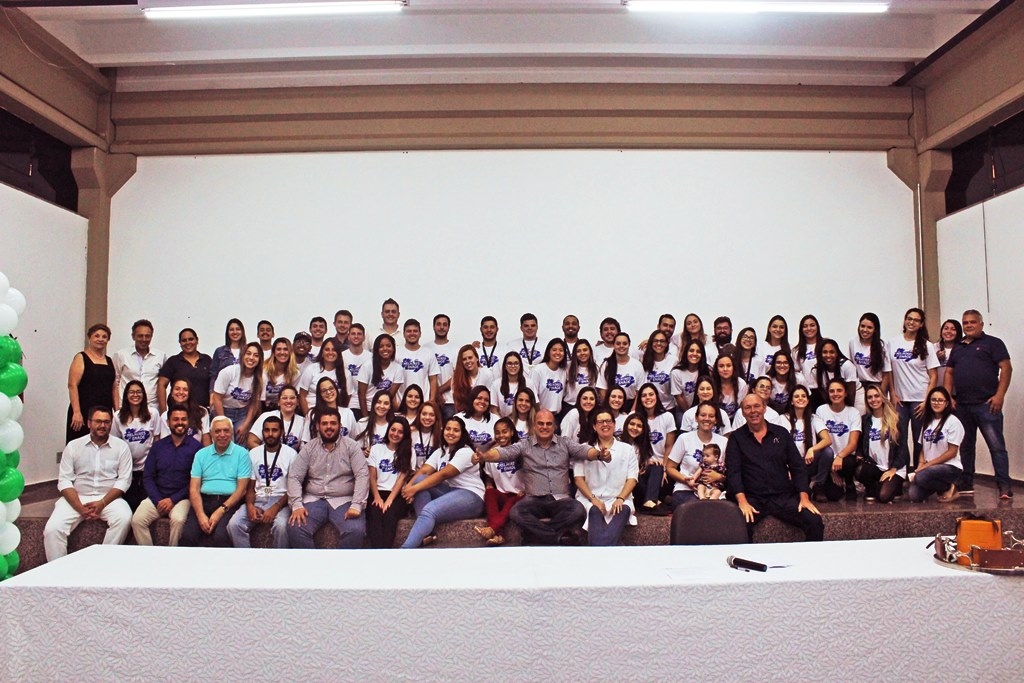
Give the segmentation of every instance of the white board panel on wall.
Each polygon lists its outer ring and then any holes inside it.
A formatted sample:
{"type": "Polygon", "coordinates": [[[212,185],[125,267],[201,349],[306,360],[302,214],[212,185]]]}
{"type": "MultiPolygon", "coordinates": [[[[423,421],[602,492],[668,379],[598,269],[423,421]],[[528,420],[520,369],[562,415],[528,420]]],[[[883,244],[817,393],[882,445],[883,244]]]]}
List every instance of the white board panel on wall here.
{"type": "MultiPolygon", "coordinates": [[[[958,320],[963,311],[972,308],[984,311],[987,309],[988,294],[983,206],[976,205],[941,219],[937,225],[937,236],[940,300],[943,319],[954,318],[958,320]]],[[[937,333],[940,326],[932,325],[937,333]]]]}
{"type": "Polygon", "coordinates": [[[19,467],[29,484],[53,479],[57,476],[56,453],[63,449],[68,402],[67,373],[74,354],[84,347],[87,220],[82,217],[0,183],[0,242],[3,246],[0,269],[26,297],[28,306],[14,333],[25,351],[24,364],[29,380],[25,396],[25,408],[21,422],[26,434],[19,467]]]}
{"type": "Polygon", "coordinates": [[[267,317],[289,337],[312,317],[348,307],[371,331],[379,328],[381,300],[396,297],[405,316],[428,323],[439,310],[451,314],[453,341],[475,338],[481,315],[497,315],[503,340],[517,335],[519,315],[528,310],[539,316],[542,337],[555,336],[564,313],[579,315],[584,336],[594,338],[601,318],[615,315],[635,337],[649,334],[661,312],[699,312],[708,327],[715,315],[730,314],[737,328],[752,324],[762,335],[771,314],[783,313],[794,327],[802,313],[816,312],[826,333],[847,344],[863,311],[876,310],[888,330],[896,329],[906,308],[916,303],[912,194],[889,170],[882,153],[682,151],[462,151],[446,152],[301,154],[139,159],[137,173],[112,200],[110,318],[116,334],[126,333],[134,319],[147,316],[156,324],[155,346],[176,353],[176,331],[187,324],[196,328],[206,352],[222,342],[225,320],[239,316],[253,337],[256,320],[267,317]]]}

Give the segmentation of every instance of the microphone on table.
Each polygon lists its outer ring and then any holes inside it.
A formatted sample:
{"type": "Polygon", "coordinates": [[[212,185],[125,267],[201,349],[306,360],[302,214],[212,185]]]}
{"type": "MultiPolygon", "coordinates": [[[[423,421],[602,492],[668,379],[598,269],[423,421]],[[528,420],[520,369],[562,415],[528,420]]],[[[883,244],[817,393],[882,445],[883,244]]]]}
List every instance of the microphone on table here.
{"type": "Polygon", "coordinates": [[[753,571],[766,572],[769,567],[765,564],[756,562],[733,556],[728,556],[726,559],[728,565],[732,568],[747,571],[753,571]]]}

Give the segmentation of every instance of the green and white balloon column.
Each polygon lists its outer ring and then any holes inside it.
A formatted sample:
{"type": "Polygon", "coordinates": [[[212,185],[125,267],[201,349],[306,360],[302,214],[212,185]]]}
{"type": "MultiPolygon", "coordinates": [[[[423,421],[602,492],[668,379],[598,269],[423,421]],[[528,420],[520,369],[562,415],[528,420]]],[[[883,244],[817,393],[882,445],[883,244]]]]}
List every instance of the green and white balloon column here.
{"type": "Polygon", "coordinates": [[[12,335],[26,307],[25,297],[20,291],[10,286],[8,278],[0,272],[0,581],[9,578],[17,571],[20,561],[17,549],[21,539],[20,531],[14,523],[21,511],[20,496],[25,486],[24,475],[17,469],[21,458],[18,451],[24,440],[24,432],[19,422],[23,409],[23,404],[19,395],[23,393],[27,385],[27,375],[22,365],[22,348],[12,335]]]}

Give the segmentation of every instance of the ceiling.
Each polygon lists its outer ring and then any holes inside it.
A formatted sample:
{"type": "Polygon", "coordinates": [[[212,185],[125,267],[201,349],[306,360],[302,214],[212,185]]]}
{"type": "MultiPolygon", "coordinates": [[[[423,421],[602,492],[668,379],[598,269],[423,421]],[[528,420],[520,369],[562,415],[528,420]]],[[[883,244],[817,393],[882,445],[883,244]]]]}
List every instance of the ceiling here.
{"type": "Polygon", "coordinates": [[[995,0],[892,0],[889,13],[882,15],[764,14],[748,15],[643,14],[627,11],[618,0],[412,0],[400,14],[276,19],[153,21],[135,5],[35,7],[8,1],[3,5],[15,5],[90,65],[116,69],[116,90],[124,92],[313,86],[504,83],[682,83],[889,86],[995,4],[995,0]]]}

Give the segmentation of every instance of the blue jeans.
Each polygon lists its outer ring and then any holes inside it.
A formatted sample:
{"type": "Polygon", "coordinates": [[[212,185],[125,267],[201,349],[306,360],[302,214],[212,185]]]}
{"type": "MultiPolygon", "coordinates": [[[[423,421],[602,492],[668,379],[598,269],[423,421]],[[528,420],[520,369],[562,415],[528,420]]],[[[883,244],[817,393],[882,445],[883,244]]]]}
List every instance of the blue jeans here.
{"type": "Polygon", "coordinates": [[[618,545],[630,517],[630,511],[627,506],[623,506],[622,510],[617,514],[613,516],[610,522],[606,522],[604,516],[597,507],[591,507],[588,517],[588,537],[590,546],[613,546],[618,545]]]}
{"type": "MultiPolygon", "coordinates": [[[[249,520],[246,505],[242,504],[228,523],[227,531],[235,548],[250,548],[250,534],[252,530],[258,523],[249,520]]],[[[277,514],[271,524],[271,531],[275,548],[285,549],[289,547],[288,542],[288,522],[290,514],[290,507],[285,505],[277,514]]],[[[262,512],[273,505],[273,501],[257,501],[255,505],[262,512]]]]}
{"type": "MultiPolygon", "coordinates": [[[[421,546],[423,539],[432,533],[436,524],[483,516],[484,503],[481,497],[469,490],[451,487],[448,483],[443,482],[429,489],[418,492],[414,497],[413,506],[417,516],[408,536],[401,548],[416,548],[421,546]]],[[[414,479],[414,483],[422,480],[422,476],[414,479]]]]}
{"type": "Polygon", "coordinates": [[[639,493],[636,497],[641,505],[648,501],[659,503],[661,499],[660,493],[665,470],[662,465],[658,465],[648,464],[644,473],[639,475],[638,485],[636,488],[639,493]]]}
{"type": "Polygon", "coordinates": [[[699,501],[695,492],[691,490],[679,490],[672,493],[671,506],[673,510],[681,505],[699,501]]]}
{"type": "Polygon", "coordinates": [[[941,464],[929,467],[922,471],[916,473],[908,492],[908,496],[912,502],[921,502],[934,493],[942,493],[949,489],[950,485],[956,483],[962,475],[962,470],[950,464],[941,464]]]}
{"type": "Polygon", "coordinates": [[[915,409],[921,404],[920,402],[904,401],[897,407],[898,419],[899,439],[898,448],[899,452],[907,457],[910,472],[917,465],[921,450],[919,442],[920,435],[923,425],[923,418],[918,418],[914,413],[915,409]],[[913,457],[910,458],[909,443],[913,443],[913,457]],[[912,438],[908,431],[908,424],[912,429],[912,438]]]}
{"type": "Polygon", "coordinates": [[[346,519],[345,515],[352,503],[344,503],[333,509],[326,500],[321,499],[304,504],[307,514],[306,522],[302,525],[288,526],[288,540],[292,548],[315,549],[314,535],[328,520],[337,528],[340,538],[338,547],[342,549],[357,549],[362,547],[365,534],[365,514],[353,519],[346,519]]]}
{"type": "Polygon", "coordinates": [[[241,445],[246,445],[246,439],[239,440],[234,434],[234,431],[245,419],[248,414],[248,408],[230,408],[224,407],[224,415],[230,419],[232,423],[233,433],[233,440],[241,445]]]}
{"type": "Polygon", "coordinates": [[[1001,490],[1009,490],[1011,486],[1008,458],[1003,432],[1003,412],[992,414],[987,403],[969,405],[959,404],[954,412],[964,426],[965,433],[959,451],[963,468],[960,489],[973,489],[974,484],[973,479],[975,471],[977,432],[979,428],[991,455],[993,467],[997,484],[1001,490]]]}

